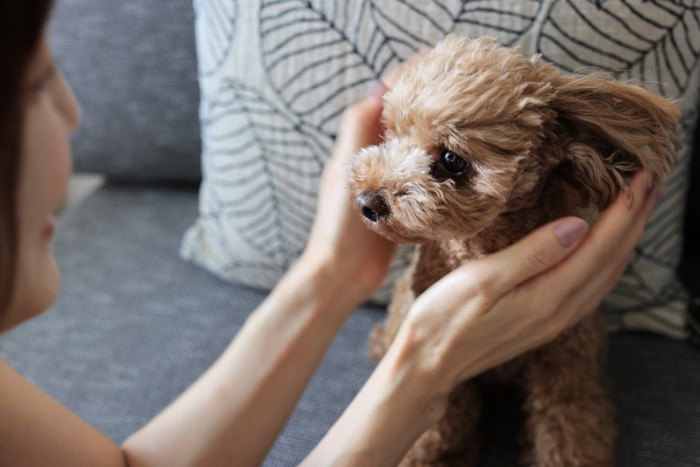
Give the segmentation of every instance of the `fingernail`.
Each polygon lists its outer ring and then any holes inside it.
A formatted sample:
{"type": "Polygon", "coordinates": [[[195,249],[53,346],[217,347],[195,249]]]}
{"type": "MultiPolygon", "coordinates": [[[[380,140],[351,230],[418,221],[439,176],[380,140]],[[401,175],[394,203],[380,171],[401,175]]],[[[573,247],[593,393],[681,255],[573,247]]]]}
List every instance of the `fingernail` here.
{"type": "Polygon", "coordinates": [[[589,226],[583,219],[572,217],[564,220],[555,227],[554,232],[562,245],[562,246],[567,247],[575,243],[583,237],[588,232],[589,226]]]}
{"type": "Polygon", "coordinates": [[[373,99],[377,100],[381,100],[388,89],[384,83],[380,80],[376,80],[372,85],[368,91],[367,96],[373,99]]]}

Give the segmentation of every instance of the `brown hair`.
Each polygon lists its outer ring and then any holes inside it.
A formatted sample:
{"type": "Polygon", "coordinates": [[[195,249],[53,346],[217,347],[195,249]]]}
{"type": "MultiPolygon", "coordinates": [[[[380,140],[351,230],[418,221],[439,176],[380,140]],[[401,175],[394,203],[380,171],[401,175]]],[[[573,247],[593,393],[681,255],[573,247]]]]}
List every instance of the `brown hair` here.
{"type": "Polygon", "coordinates": [[[20,170],[20,164],[24,93],[23,87],[25,76],[30,59],[37,48],[54,0],[1,0],[0,5],[0,310],[7,306],[12,294],[17,259],[18,243],[17,187],[20,170]]]}

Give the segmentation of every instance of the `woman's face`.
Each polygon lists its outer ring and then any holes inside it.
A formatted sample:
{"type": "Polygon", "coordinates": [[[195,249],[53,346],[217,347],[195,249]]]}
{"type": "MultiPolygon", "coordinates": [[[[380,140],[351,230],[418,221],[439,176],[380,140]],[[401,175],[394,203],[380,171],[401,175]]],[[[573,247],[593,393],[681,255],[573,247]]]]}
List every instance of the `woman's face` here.
{"type": "Polygon", "coordinates": [[[58,293],[60,277],[52,250],[55,222],[53,215],[61,205],[69,179],[71,167],[70,135],[79,123],[80,110],[75,97],[54,62],[48,41],[43,39],[30,63],[24,82],[25,101],[18,197],[19,245],[16,282],[9,308],[4,314],[5,320],[1,323],[0,330],[5,330],[47,309],[54,301],[58,293]]]}

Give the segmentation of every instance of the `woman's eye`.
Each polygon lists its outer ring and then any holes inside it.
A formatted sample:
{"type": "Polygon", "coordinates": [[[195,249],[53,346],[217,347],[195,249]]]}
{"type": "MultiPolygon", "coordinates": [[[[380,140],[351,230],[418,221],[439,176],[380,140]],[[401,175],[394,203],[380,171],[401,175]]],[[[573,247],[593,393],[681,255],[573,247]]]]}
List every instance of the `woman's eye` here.
{"type": "Polygon", "coordinates": [[[449,150],[443,150],[441,157],[442,164],[446,171],[453,175],[458,175],[462,173],[467,167],[467,161],[460,156],[453,152],[449,150]]]}

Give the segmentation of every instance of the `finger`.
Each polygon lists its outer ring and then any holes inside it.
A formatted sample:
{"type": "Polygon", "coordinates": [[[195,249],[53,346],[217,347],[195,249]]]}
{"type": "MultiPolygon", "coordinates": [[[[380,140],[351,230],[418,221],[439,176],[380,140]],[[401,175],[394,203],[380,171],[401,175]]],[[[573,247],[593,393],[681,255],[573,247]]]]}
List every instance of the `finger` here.
{"type": "Polygon", "coordinates": [[[432,49],[422,49],[408,60],[400,64],[393,69],[389,74],[385,76],[382,80],[387,89],[391,89],[398,80],[402,74],[414,67],[416,63],[432,49]]]}
{"type": "Polygon", "coordinates": [[[536,230],[521,240],[507,248],[477,261],[482,262],[485,271],[481,272],[503,292],[508,291],[537,275],[555,266],[570,254],[576,247],[588,231],[588,224],[582,219],[575,217],[567,217],[550,223],[536,230]]]}
{"type": "Polygon", "coordinates": [[[368,97],[347,108],[344,112],[335,145],[334,150],[334,156],[338,156],[343,159],[349,160],[352,155],[364,147],[380,143],[383,135],[383,129],[381,124],[382,102],[372,97],[368,97]]]}
{"type": "MultiPolygon", "coordinates": [[[[651,215],[657,203],[659,191],[654,191],[647,196],[643,206],[635,217],[615,254],[606,265],[581,287],[575,290],[571,300],[575,308],[582,310],[583,314],[590,311],[594,311],[597,306],[612,290],[616,285],[633,255],[634,249],[643,234],[647,221],[651,215]],[[589,302],[594,305],[590,307],[583,306],[589,302]]],[[[584,315],[575,317],[580,320],[584,315]]]]}
{"type": "Polygon", "coordinates": [[[631,183],[631,188],[633,193],[631,206],[626,194],[621,193],[611,207],[601,216],[586,239],[571,258],[551,271],[560,278],[560,290],[565,293],[576,293],[579,289],[589,291],[594,279],[610,280],[610,275],[602,275],[601,271],[612,270],[627,260],[642,231],[655,202],[656,197],[651,189],[652,178],[648,172],[642,172],[634,177],[631,183]]]}

